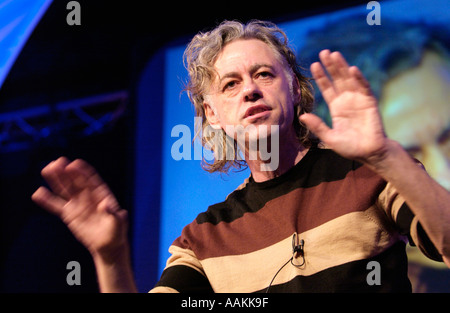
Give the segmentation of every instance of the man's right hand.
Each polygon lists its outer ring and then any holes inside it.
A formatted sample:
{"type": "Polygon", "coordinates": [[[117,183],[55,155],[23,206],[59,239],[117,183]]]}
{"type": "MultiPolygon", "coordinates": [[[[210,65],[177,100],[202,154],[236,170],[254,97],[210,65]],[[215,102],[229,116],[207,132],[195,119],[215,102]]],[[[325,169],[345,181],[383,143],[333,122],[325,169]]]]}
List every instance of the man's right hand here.
{"type": "Polygon", "coordinates": [[[71,162],[66,157],[61,157],[46,166],[41,173],[49,185],[52,191],[44,187],[40,187],[32,196],[32,200],[45,209],[61,218],[75,236],[90,252],[94,257],[99,256],[106,261],[113,261],[116,255],[123,247],[127,247],[127,211],[121,209],[116,199],[106,184],[101,178],[93,167],[84,161],[79,159],[71,162]]]}

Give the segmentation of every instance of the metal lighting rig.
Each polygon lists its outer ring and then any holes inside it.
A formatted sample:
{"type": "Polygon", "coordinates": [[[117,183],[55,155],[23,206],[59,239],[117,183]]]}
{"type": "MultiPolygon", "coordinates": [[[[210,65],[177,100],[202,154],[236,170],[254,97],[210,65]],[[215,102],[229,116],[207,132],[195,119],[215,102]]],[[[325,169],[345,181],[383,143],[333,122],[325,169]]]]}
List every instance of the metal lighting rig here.
{"type": "Polygon", "coordinates": [[[117,91],[58,103],[38,106],[0,114],[0,153],[29,149],[46,141],[58,134],[64,134],[77,137],[82,137],[105,131],[108,127],[112,125],[123,115],[127,105],[128,99],[128,91],[117,91]]]}

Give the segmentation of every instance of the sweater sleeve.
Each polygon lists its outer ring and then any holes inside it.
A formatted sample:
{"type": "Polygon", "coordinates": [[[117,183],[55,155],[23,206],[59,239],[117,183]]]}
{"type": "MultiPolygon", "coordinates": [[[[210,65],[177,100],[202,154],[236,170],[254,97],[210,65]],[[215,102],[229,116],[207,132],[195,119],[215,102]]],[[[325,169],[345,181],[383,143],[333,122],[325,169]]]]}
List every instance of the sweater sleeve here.
{"type": "Polygon", "coordinates": [[[195,293],[201,293],[214,292],[203,270],[201,263],[197,258],[195,254],[188,246],[184,247],[182,246],[182,242],[179,237],[171,246],[169,249],[171,255],[167,261],[166,266],[159,281],[149,293],[165,293],[178,292],[182,293],[186,292],[195,293]]]}
{"type": "Polygon", "coordinates": [[[436,261],[443,261],[441,256],[431,241],[421,225],[418,219],[411,210],[404,199],[390,183],[387,183],[384,189],[380,194],[378,201],[379,206],[385,211],[389,218],[395,222],[396,226],[401,234],[408,237],[409,243],[413,246],[417,246],[422,253],[429,258],[436,261]]]}

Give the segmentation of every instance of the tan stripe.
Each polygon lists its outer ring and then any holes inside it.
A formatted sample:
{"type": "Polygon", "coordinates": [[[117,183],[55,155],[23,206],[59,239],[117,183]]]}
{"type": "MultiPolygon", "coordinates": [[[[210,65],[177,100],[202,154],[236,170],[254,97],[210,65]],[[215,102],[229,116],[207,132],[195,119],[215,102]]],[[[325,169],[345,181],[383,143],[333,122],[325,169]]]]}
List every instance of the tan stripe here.
{"type": "Polygon", "coordinates": [[[150,290],[149,293],[179,293],[178,291],[172,288],[168,287],[159,286],[150,290]]]}
{"type": "MultiPolygon", "coordinates": [[[[398,216],[400,209],[404,203],[404,199],[389,182],[386,187],[380,195],[379,200],[379,204],[388,209],[385,209],[388,215],[393,217],[396,221],[398,216]]],[[[426,246],[423,241],[420,237],[418,231],[419,221],[416,215],[412,221],[410,227],[410,235],[414,243],[424,255],[433,260],[435,259],[432,254],[428,251],[426,246]]],[[[417,160],[415,160],[418,165],[423,169],[424,169],[423,165],[417,160]]]]}
{"type": "Polygon", "coordinates": [[[399,211],[404,202],[405,202],[403,197],[399,195],[398,191],[393,187],[391,183],[388,182],[385,187],[379,195],[377,205],[384,210],[389,217],[393,220],[396,220],[399,211]]]}
{"type": "MultiPolygon", "coordinates": [[[[273,284],[288,282],[298,275],[308,276],[331,267],[340,265],[348,262],[365,259],[380,253],[399,240],[399,237],[392,236],[378,226],[382,223],[377,218],[377,209],[373,208],[363,212],[355,212],[344,215],[317,227],[299,234],[299,238],[304,239],[305,265],[299,269],[289,264],[284,267],[277,276],[273,284]]],[[[202,261],[203,267],[213,288],[216,292],[251,292],[267,288],[271,280],[284,263],[292,256],[292,235],[277,243],[257,251],[241,255],[226,256],[206,259],[202,261]]],[[[300,264],[302,259],[296,259],[295,263],[300,264]]]]}
{"type": "Polygon", "coordinates": [[[172,266],[181,265],[187,266],[192,268],[196,270],[204,276],[205,276],[205,272],[203,270],[202,265],[198,259],[193,251],[189,249],[185,249],[172,245],[169,249],[171,255],[167,260],[165,269],[166,269],[172,266]]]}
{"type": "Polygon", "coordinates": [[[212,287],[215,292],[253,292],[267,287],[275,273],[292,255],[292,250],[291,246],[292,238],[290,237],[268,247],[248,254],[220,257],[203,260],[202,263],[207,273],[208,278],[212,287]]]}
{"type": "MultiPolygon", "coordinates": [[[[384,210],[389,217],[396,221],[400,209],[405,202],[404,198],[400,195],[394,186],[388,181],[385,187],[379,195],[377,204],[384,210]]],[[[423,166],[419,161],[414,159],[418,166],[425,170],[423,166]]]]}
{"type": "Polygon", "coordinates": [[[325,182],[310,188],[299,188],[279,197],[269,201],[257,213],[247,213],[242,217],[228,223],[222,222],[216,225],[208,223],[198,224],[192,223],[185,228],[181,236],[173,244],[194,250],[200,260],[215,257],[244,254],[259,250],[269,245],[275,244],[295,231],[302,232],[314,228],[335,218],[352,212],[365,210],[375,203],[377,194],[384,188],[385,182],[368,170],[362,167],[350,174],[360,178],[349,177],[340,181],[325,182]],[[260,229],[264,226],[264,230],[259,236],[255,236],[255,229],[260,229]]]}

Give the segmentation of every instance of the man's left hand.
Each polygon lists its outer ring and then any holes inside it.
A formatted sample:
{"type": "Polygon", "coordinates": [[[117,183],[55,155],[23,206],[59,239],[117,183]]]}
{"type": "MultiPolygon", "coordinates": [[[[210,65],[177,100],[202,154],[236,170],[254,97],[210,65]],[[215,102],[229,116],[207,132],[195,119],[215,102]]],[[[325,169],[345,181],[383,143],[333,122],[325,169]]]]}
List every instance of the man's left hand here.
{"type": "Polygon", "coordinates": [[[382,157],[385,152],[387,140],[378,108],[378,103],[371,90],[369,84],[360,71],[356,66],[349,66],[340,52],[332,52],[324,50],[319,53],[320,62],[316,62],[311,65],[311,72],[329,108],[332,121],[332,128],[328,127],[318,116],[308,113],[302,115],[300,119],[310,130],[314,132],[325,145],[344,157],[368,163],[382,157]]]}

